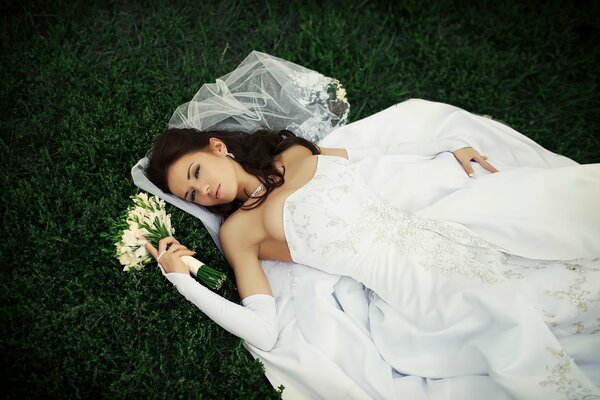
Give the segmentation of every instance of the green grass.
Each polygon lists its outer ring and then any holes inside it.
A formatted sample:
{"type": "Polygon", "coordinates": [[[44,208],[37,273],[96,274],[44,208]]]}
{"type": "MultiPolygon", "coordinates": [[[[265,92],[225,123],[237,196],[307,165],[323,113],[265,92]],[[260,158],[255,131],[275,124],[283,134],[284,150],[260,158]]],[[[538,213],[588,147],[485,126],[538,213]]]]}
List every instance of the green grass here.
{"type": "MultiPolygon", "coordinates": [[[[129,169],[149,148],[152,141],[165,127],[176,106],[189,100],[201,85],[233,70],[252,49],[282,57],[338,79],[347,87],[352,122],[412,97],[445,102],[501,120],[550,149],[582,163],[600,162],[598,6],[553,2],[541,7],[532,2],[485,1],[476,3],[438,1],[424,8],[421,2],[275,2],[230,0],[218,2],[80,2],[15,1],[1,4],[0,123],[2,245],[0,347],[2,374],[8,399],[35,398],[279,398],[262,373],[262,366],[245,351],[240,340],[221,329],[187,301],[153,268],[131,274],[122,273],[118,262],[102,251],[112,246],[101,239],[108,217],[117,216],[129,203],[128,196],[135,192],[129,169]]],[[[234,276],[199,221],[169,206],[179,240],[195,250],[204,261],[234,276]]],[[[229,300],[240,301],[231,279],[221,293],[229,300]]]]}

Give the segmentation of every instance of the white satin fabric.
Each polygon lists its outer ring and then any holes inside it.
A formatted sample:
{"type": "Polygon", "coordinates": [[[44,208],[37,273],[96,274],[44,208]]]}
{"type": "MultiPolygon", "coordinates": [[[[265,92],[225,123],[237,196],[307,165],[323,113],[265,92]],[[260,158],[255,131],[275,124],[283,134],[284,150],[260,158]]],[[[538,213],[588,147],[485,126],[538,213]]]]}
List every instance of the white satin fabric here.
{"type": "MultiPolygon", "coordinates": [[[[369,288],[369,332],[381,355],[397,371],[407,374],[435,378],[488,374],[515,398],[562,399],[565,390],[572,390],[581,395],[600,395],[600,391],[572,361],[563,357],[563,349],[544,320],[544,316],[564,334],[564,327],[583,327],[578,334],[591,332],[600,317],[600,305],[590,301],[579,301],[577,305],[563,295],[578,286],[578,292],[600,293],[600,260],[541,261],[523,258],[502,250],[460,225],[407,214],[372,192],[347,160],[332,156],[318,156],[317,170],[311,181],[291,195],[286,201],[283,215],[285,234],[293,261],[334,274],[351,277],[369,288]],[[559,374],[550,370],[558,365],[570,370],[559,374]],[[554,383],[559,378],[578,384],[554,383]]],[[[600,166],[596,167],[596,179],[600,183],[600,166]]]]}
{"type": "MultiPolygon", "coordinates": [[[[450,153],[442,153],[433,158],[420,155],[389,155],[350,159],[369,186],[402,209],[422,216],[460,223],[487,240],[522,256],[549,260],[600,256],[600,250],[600,189],[596,165],[579,167],[574,161],[550,152],[507,126],[448,105],[420,100],[408,100],[367,118],[337,129],[319,144],[325,147],[370,147],[387,144],[458,137],[485,155],[500,172],[492,175],[474,163],[475,177],[469,178],[450,153]]],[[[266,375],[274,387],[285,385],[284,398],[371,399],[449,399],[470,398],[507,399],[512,397],[489,376],[474,372],[443,378],[436,377],[438,365],[424,363],[419,375],[398,374],[384,357],[373,339],[372,332],[394,332],[400,325],[393,321],[394,313],[386,308],[386,303],[354,279],[324,272],[299,264],[263,261],[262,265],[269,279],[277,305],[279,337],[273,349],[267,353],[244,343],[247,349],[264,363],[266,375]]],[[[570,366],[567,353],[591,381],[600,385],[600,326],[588,324],[594,319],[569,320],[568,316],[546,314],[544,318],[564,352],[553,356],[557,363],[548,365],[551,389],[563,389],[564,398],[574,398],[587,390],[572,381],[570,387],[560,380],[562,371],[570,366]]],[[[567,274],[574,283],[568,287],[552,289],[558,309],[571,312],[566,304],[597,310],[600,296],[597,287],[578,285],[572,275],[567,274]]],[[[522,274],[525,280],[550,278],[556,281],[556,274],[546,269],[534,267],[526,263],[520,267],[516,266],[510,271],[517,284],[522,274]]],[[[534,301],[539,294],[523,285],[523,295],[534,301]]],[[[512,346],[511,337],[507,334],[505,345],[512,346]]],[[[532,379],[531,385],[538,387],[540,382],[532,379]]],[[[527,343],[519,343],[521,349],[527,349],[527,343]]]]}

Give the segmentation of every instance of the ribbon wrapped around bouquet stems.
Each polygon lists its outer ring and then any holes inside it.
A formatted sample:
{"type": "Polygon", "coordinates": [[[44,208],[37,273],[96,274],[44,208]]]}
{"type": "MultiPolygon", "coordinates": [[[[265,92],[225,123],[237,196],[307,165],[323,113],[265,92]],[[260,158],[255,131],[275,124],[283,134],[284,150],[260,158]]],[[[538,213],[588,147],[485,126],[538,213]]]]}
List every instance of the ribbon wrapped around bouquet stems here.
{"type": "Polygon", "coordinates": [[[182,256],[181,259],[188,268],[191,274],[199,279],[203,283],[212,289],[219,289],[222,285],[226,279],[224,274],[212,268],[200,261],[193,257],[189,256],[182,256]]]}
{"type": "MultiPolygon", "coordinates": [[[[224,274],[210,267],[204,263],[191,256],[181,256],[180,258],[187,267],[189,272],[195,277],[196,277],[204,284],[212,289],[219,289],[227,278],[224,274]]],[[[158,256],[156,260],[160,266],[160,259],[168,250],[163,250],[158,256]]]]}

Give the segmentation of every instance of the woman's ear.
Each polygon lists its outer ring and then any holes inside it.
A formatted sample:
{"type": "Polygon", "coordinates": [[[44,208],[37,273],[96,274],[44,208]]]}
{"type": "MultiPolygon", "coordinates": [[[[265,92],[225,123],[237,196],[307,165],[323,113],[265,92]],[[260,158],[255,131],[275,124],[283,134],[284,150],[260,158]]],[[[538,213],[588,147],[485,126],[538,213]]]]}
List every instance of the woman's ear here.
{"type": "Polygon", "coordinates": [[[227,150],[227,148],[225,144],[219,139],[213,137],[209,139],[210,150],[215,151],[215,152],[225,154],[227,150]]]}

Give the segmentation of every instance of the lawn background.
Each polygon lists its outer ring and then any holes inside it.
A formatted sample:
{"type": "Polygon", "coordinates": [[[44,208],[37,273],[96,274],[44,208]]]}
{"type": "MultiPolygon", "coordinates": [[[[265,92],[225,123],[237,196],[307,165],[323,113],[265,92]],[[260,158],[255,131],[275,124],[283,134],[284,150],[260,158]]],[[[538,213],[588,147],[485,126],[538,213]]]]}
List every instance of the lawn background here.
{"type": "MultiPolygon", "coordinates": [[[[412,97],[446,102],[479,114],[490,114],[550,149],[582,163],[600,162],[598,6],[584,3],[483,1],[479,2],[361,1],[277,2],[228,0],[217,2],[173,2],[4,1],[0,7],[1,35],[0,158],[2,234],[0,349],[4,393],[8,399],[35,398],[232,398],[255,399],[279,398],[262,373],[261,365],[245,351],[240,340],[221,329],[181,296],[155,267],[137,273],[122,273],[118,262],[102,250],[112,248],[99,234],[107,229],[107,217],[115,217],[130,204],[129,196],[136,192],[129,170],[148,150],[153,139],[163,130],[176,106],[189,100],[201,85],[233,70],[253,50],[269,53],[338,79],[347,87],[352,122],[412,97]]],[[[204,261],[234,276],[199,221],[170,206],[179,241],[195,249],[204,261]]],[[[232,301],[240,301],[231,279],[220,293],[232,301]]]]}

